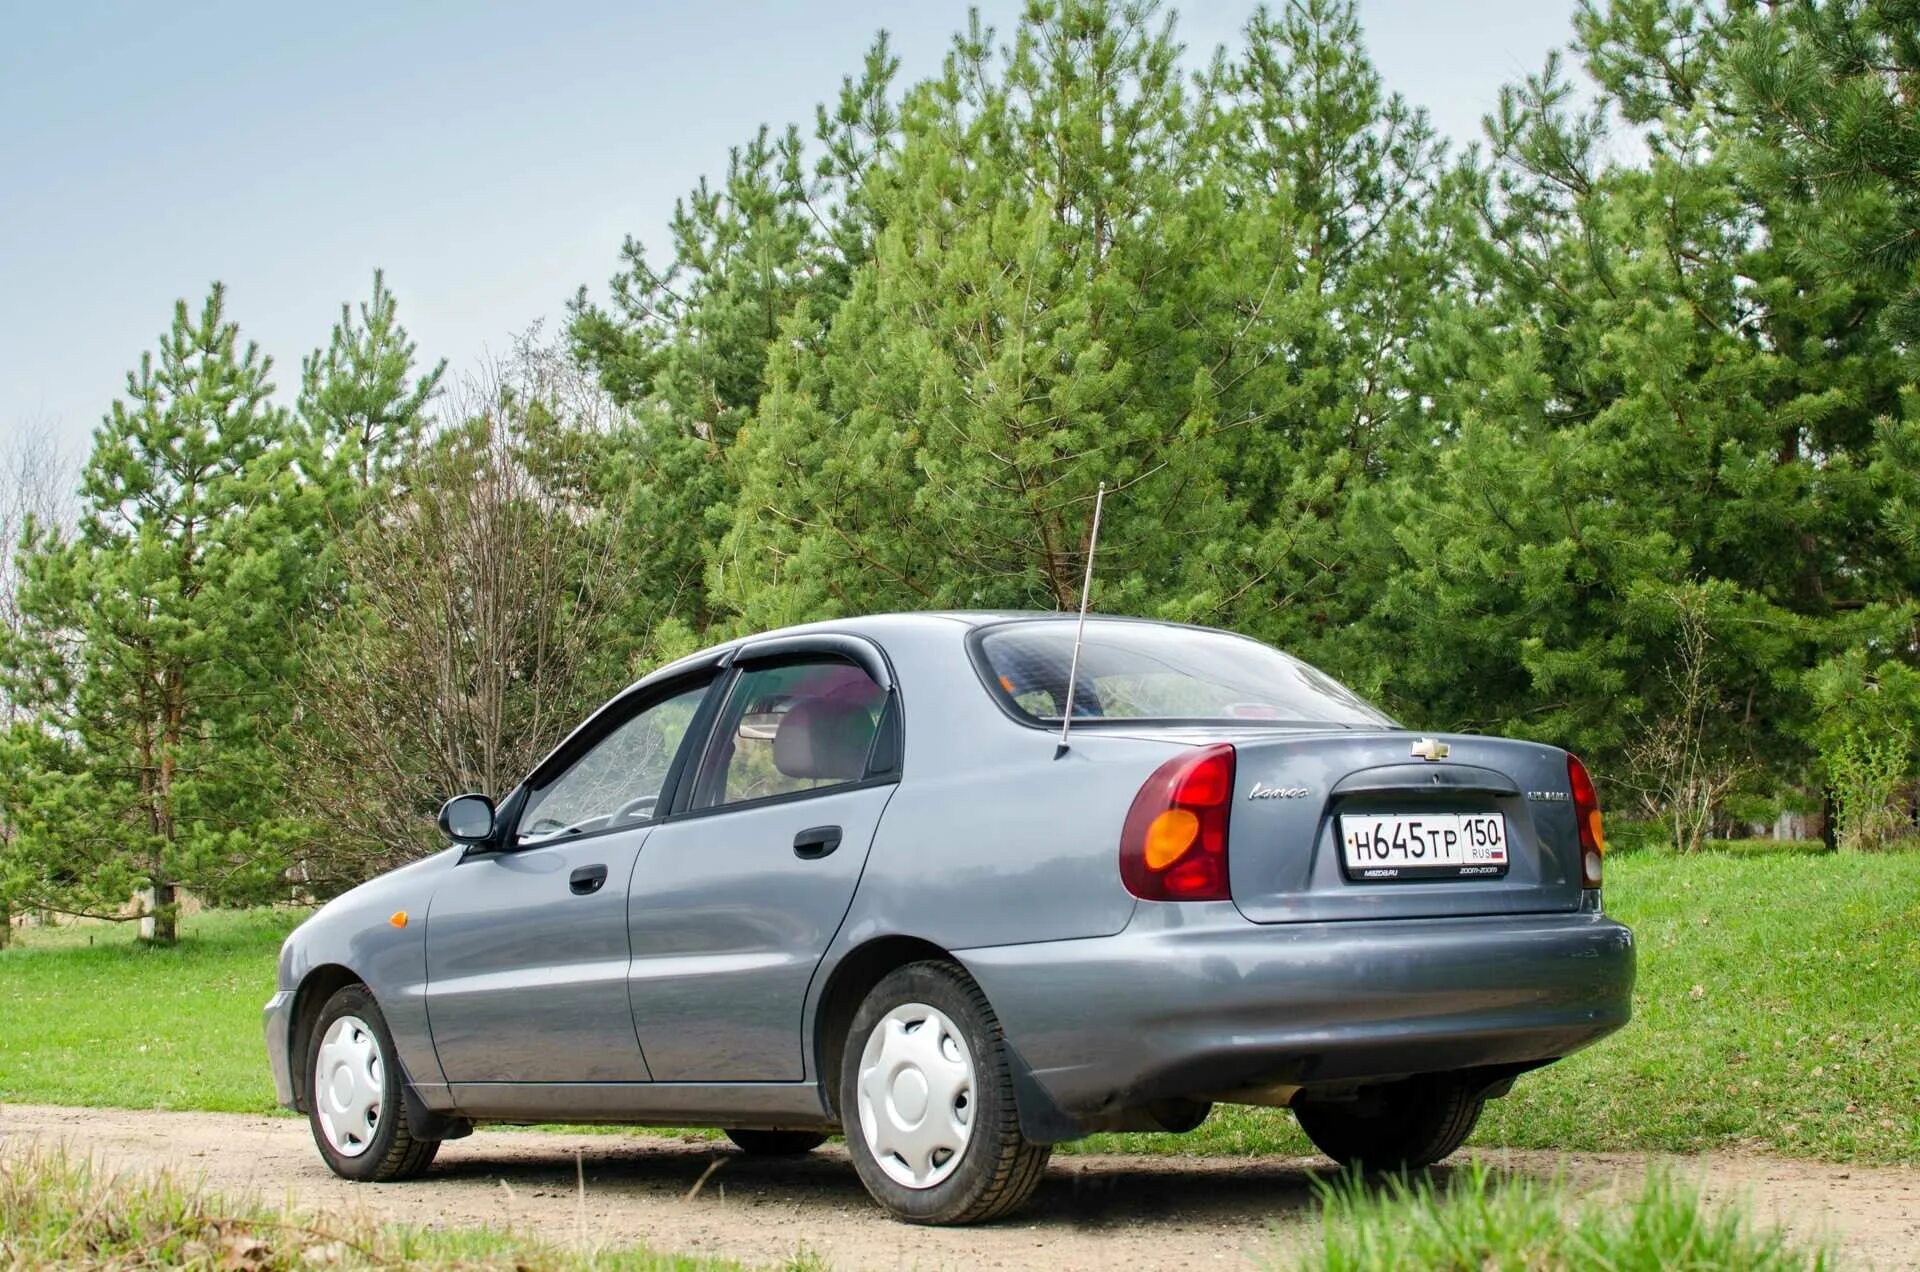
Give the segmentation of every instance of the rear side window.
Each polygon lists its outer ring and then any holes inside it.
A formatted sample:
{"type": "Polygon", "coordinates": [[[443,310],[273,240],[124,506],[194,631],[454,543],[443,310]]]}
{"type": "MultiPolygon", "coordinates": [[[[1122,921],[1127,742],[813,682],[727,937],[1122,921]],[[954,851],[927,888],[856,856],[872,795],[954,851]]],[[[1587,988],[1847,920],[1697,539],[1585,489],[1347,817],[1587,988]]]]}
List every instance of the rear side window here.
{"type": "MultiPolygon", "coordinates": [[[[1392,719],[1319,670],[1259,642],[1227,633],[1151,623],[1088,619],[1074,699],[1074,719],[1147,720],[1392,728],[1392,719]]],[[[1074,620],[1022,621],[986,628],[974,640],[975,653],[989,686],[1018,714],[1037,724],[1061,721],[1075,638],[1074,620]]]]}
{"type": "Polygon", "coordinates": [[[862,669],[845,662],[804,660],[744,670],[735,683],[718,722],[696,786],[694,808],[730,805],[861,781],[868,773],[888,696],[862,669]]]}

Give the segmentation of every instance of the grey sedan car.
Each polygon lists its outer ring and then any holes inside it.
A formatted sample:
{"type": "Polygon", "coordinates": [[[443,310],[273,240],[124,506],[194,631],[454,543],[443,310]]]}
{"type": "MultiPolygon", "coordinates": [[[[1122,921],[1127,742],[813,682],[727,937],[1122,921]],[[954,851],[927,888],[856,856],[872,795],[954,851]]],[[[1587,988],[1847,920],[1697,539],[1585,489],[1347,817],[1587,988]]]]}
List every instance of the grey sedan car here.
{"type": "Polygon", "coordinates": [[[923,613],[826,622],[732,642],[662,667],[598,710],[499,802],[463,794],[441,811],[450,848],[341,895],[288,937],[264,1024],[279,1100],[309,1115],[318,1149],[334,1172],[355,1180],[398,1180],[426,1170],[439,1144],[483,1122],[561,1121],[721,1127],[746,1154],[804,1154],[838,1129],[871,1195],[901,1220],[953,1224],[1002,1216],[1032,1194],[1053,1145],[1103,1129],[1191,1130],[1220,1102],[1289,1107],[1316,1145],[1342,1164],[1415,1168],[1448,1156],[1517,1077],[1591,1043],[1626,1022],[1635,964],[1631,932],[1603,914],[1601,815],[1581,761],[1540,742],[1411,733],[1311,666],[1231,632],[1099,616],[1086,622],[1065,745],[1060,738],[1077,631],[1063,615],[923,613]]]}

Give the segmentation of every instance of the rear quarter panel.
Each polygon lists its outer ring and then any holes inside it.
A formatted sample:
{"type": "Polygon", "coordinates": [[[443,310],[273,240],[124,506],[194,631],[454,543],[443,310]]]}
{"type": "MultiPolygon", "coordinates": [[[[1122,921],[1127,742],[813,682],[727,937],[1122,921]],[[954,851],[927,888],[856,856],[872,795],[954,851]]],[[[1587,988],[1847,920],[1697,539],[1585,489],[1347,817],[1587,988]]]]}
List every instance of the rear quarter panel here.
{"type": "Polygon", "coordinates": [[[1016,723],[996,706],[966,658],[965,625],[954,621],[929,631],[923,626],[893,634],[876,630],[899,675],[905,729],[902,782],[887,808],[836,950],[891,934],[914,936],[949,949],[1107,935],[1125,928],[1136,904],[1119,879],[1117,855],[1121,827],[1134,794],[1158,764],[1183,746],[1158,740],[1104,736],[1091,729],[1074,736],[1069,751],[1055,759],[1055,734],[1016,723]]]}

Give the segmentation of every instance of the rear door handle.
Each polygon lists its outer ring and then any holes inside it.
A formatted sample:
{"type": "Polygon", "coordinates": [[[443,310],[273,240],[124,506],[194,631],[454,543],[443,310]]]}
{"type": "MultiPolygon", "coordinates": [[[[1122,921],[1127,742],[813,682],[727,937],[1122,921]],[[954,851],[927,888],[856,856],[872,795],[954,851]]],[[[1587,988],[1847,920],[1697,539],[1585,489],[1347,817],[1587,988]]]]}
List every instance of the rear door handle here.
{"type": "Polygon", "coordinates": [[[822,826],[801,831],[795,837],[793,847],[796,857],[809,860],[823,858],[835,851],[841,842],[842,832],[840,826],[822,826]]]}
{"type": "Polygon", "coordinates": [[[570,890],[577,895],[588,895],[598,891],[606,881],[608,871],[604,863],[577,868],[571,872],[569,880],[570,890]]]}

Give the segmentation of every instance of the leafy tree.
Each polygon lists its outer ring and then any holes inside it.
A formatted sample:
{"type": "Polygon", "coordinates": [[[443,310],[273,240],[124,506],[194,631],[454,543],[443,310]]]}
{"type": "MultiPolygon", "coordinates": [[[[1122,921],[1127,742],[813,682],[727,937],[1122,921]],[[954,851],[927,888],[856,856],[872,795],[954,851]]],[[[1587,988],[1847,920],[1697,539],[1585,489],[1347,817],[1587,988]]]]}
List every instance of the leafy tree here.
{"type": "Polygon", "coordinates": [[[404,459],[345,538],[340,558],[348,602],[327,620],[304,651],[296,695],[303,725],[290,740],[292,800],[314,823],[298,847],[295,873],[306,888],[324,895],[422,854],[439,842],[432,815],[444,798],[469,789],[501,795],[625,678],[632,660],[654,651],[642,643],[650,626],[622,635],[612,617],[625,599],[622,509],[594,508],[543,477],[543,441],[585,431],[548,375],[551,365],[524,350],[496,376],[456,392],[451,406],[462,422],[423,442],[404,459]]]}
{"type": "MultiPolygon", "coordinates": [[[[55,526],[64,522],[64,488],[67,478],[59,453],[44,435],[24,434],[0,455],[0,655],[22,633],[22,616],[18,602],[20,574],[16,547],[30,526],[55,526]]],[[[24,863],[15,861],[16,817],[8,811],[34,777],[31,747],[16,747],[9,736],[16,725],[24,725],[32,718],[29,710],[15,703],[4,677],[0,675],[0,948],[10,943],[15,894],[31,880],[24,863]]]]}
{"type": "Polygon", "coordinates": [[[286,602],[298,592],[303,563],[285,519],[287,416],[270,403],[269,361],[252,344],[242,348],[217,283],[196,316],[181,301],[156,355],[145,355],[97,432],[82,478],[80,521],[72,535],[38,523],[28,533],[21,562],[20,629],[7,648],[8,696],[29,718],[9,731],[9,750],[30,753],[36,772],[9,809],[17,838],[11,856],[29,866],[34,904],[113,916],[135,888],[150,889],[151,937],[164,943],[175,938],[176,888],[187,887],[214,898],[256,893],[276,878],[275,828],[261,813],[272,780],[267,741],[276,726],[274,692],[290,652],[286,602]]]}

